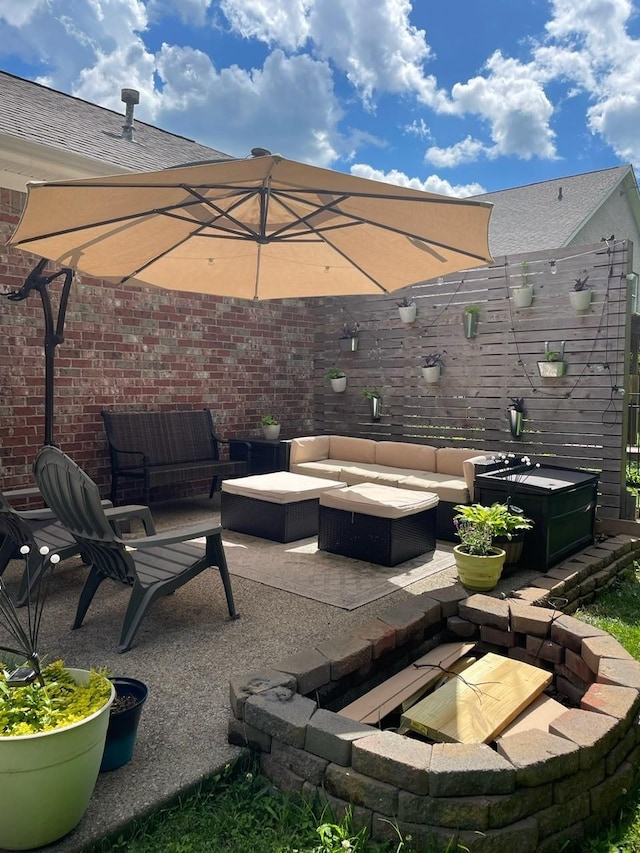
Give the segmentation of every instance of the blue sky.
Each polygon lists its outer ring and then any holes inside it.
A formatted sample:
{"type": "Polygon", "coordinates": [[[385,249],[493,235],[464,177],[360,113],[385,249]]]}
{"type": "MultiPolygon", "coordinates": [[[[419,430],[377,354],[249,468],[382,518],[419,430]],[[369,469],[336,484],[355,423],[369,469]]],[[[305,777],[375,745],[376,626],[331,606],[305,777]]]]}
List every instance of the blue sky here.
{"type": "Polygon", "coordinates": [[[629,163],[640,164],[640,7],[630,0],[411,0],[0,0],[0,68],[121,112],[120,88],[137,88],[142,95],[135,117],[235,156],[244,156],[259,145],[293,159],[431,191],[463,196],[629,163]]]}

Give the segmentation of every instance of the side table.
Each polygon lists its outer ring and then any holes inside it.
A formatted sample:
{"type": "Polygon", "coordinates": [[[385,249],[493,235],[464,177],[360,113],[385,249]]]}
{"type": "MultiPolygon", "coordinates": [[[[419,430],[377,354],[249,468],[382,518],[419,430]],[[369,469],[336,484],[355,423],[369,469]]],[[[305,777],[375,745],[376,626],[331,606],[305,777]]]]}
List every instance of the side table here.
{"type": "Polygon", "coordinates": [[[229,439],[229,447],[230,459],[235,461],[246,460],[246,443],[251,446],[251,456],[248,474],[260,474],[288,470],[288,457],[289,445],[287,441],[282,439],[274,440],[268,440],[261,437],[248,436],[244,437],[237,437],[229,439]]]}

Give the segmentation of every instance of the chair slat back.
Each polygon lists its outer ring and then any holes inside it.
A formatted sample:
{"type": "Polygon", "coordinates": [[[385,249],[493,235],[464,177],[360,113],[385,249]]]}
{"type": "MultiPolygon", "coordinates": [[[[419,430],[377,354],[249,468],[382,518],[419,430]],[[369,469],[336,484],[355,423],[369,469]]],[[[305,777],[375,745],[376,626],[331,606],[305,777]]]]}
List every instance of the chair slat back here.
{"type": "Polygon", "coordinates": [[[35,543],[30,525],[20,516],[19,512],[14,509],[0,490],[0,534],[6,536],[18,547],[25,545],[30,547],[35,547],[35,543]]]}
{"type": "Polygon", "coordinates": [[[121,582],[131,584],[133,576],[133,564],[123,541],[117,536],[109,523],[102,506],[98,487],[84,471],[58,448],[46,445],[39,452],[34,463],[34,477],[47,504],[79,543],[82,559],[99,568],[105,575],[121,582]]]}

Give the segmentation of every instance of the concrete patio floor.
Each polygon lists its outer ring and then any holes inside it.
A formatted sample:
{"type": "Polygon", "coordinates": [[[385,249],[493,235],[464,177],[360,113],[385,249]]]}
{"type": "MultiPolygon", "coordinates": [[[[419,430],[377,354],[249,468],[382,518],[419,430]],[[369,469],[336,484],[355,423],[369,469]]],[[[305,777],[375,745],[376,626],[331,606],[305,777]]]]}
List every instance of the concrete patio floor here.
{"type": "MultiPolygon", "coordinates": [[[[267,667],[271,661],[287,656],[348,629],[417,594],[456,582],[456,568],[448,569],[350,612],[238,577],[231,577],[240,620],[229,621],[219,576],[207,571],[173,595],[158,602],[147,616],[130,651],[120,656],[115,650],[129,591],[107,581],[101,586],[80,630],[69,630],[87,569],[76,559],[61,565],[53,577],[41,629],[40,650],[50,659],[63,658],[69,665],[81,667],[104,666],[113,674],[140,678],[149,686],[149,697],[143,711],[133,762],[113,772],[100,775],[90,806],[81,824],[68,837],[42,850],[77,853],[105,836],[115,835],[135,818],[149,812],[187,790],[240,754],[241,750],[226,743],[229,714],[229,684],[231,676],[267,667]]],[[[152,510],[159,530],[211,519],[219,508],[219,496],[212,501],[202,498],[153,505],[152,510]]],[[[527,585],[539,573],[522,570],[501,581],[496,593],[527,585]]],[[[10,589],[16,589],[23,566],[15,560],[4,575],[10,589]]],[[[251,539],[257,561],[268,559],[267,548],[260,548],[261,540],[251,539]]],[[[233,569],[232,554],[227,553],[229,564],[233,569]]]]}

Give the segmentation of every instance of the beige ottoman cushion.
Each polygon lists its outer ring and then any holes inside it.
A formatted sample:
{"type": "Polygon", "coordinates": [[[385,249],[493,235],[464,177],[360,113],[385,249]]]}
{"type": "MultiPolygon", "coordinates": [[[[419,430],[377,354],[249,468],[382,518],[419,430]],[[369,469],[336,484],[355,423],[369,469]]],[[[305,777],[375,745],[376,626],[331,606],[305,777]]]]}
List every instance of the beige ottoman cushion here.
{"type": "Polygon", "coordinates": [[[439,500],[437,495],[426,492],[421,492],[410,490],[405,490],[384,485],[369,483],[363,483],[338,490],[330,490],[320,495],[320,505],[336,509],[384,518],[399,518],[427,510],[437,506],[439,500]]]}
{"type": "Polygon", "coordinates": [[[252,498],[272,503],[285,504],[317,498],[327,490],[344,489],[344,483],[323,478],[306,476],[289,472],[275,472],[266,474],[224,480],[221,487],[224,492],[252,498]]]}

